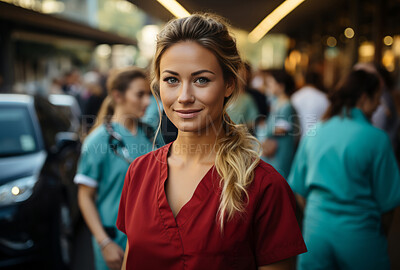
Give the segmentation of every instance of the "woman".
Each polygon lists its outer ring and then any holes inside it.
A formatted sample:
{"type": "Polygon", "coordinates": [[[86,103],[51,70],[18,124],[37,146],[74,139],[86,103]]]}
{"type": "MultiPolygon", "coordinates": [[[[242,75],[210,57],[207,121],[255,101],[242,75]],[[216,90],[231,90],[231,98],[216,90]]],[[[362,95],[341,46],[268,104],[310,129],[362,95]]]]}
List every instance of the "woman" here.
{"type": "Polygon", "coordinates": [[[296,112],[290,102],[290,97],[293,93],[295,89],[295,86],[293,78],[283,70],[270,70],[266,78],[266,86],[270,99],[271,110],[266,123],[258,127],[257,134],[258,139],[262,142],[263,150],[262,159],[273,166],[280,174],[286,178],[288,176],[299,136],[299,124],[297,120],[296,112]]]}
{"type": "Polygon", "coordinates": [[[218,16],[207,14],[197,14],[169,22],[158,36],[156,53],[153,65],[153,94],[160,97],[167,116],[178,129],[177,139],[160,149],[137,159],[130,167],[127,173],[116,226],[128,236],[123,269],[290,269],[291,263],[290,258],[306,250],[294,213],[294,197],[285,180],[269,165],[259,160],[259,153],[254,150],[257,140],[248,133],[246,128],[233,124],[226,112],[226,108],[238,92],[239,86],[238,72],[243,66],[233,39],[229,34],[226,24],[218,16]]]}
{"type": "Polygon", "coordinates": [[[107,84],[108,96],[104,102],[100,111],[97,125],[85,140],[83,146],[77,173],[73,182],[79,184],[78,193],[78,201],[83,216],[93,236],[93,245],[96,269],[120,269],[124,253],[123,249],[126,243],[126,236],[117,230],[114,225],[117,218],[118,204],[124,181],[124,177],[131,161],[152,150],[151,128],[140,123],[139,119],[143,116],[150,101],[150,90],[145,73],[137,68],[129,68],[115,72],[109,78],[107,84]]]}
{"type": "Polygon", "coordinates": [[[306,136],[302,140],[291,171],[289,182],[294,192],[298,194],[301,202],[306,201],[303,229],[309,252],[299,257],[299,269],[390,269],[386,239],[380,217],[400,204],[400,180],[399,171],[389,139],[385,132],[370,125],[370,118],[378,105],[381,93],[379,78],[373,74],[359,70],[352,71],[343,84],[330,97],[331,104],[324,118],[324,122],[317,125],[314,136],[306,136]]]}

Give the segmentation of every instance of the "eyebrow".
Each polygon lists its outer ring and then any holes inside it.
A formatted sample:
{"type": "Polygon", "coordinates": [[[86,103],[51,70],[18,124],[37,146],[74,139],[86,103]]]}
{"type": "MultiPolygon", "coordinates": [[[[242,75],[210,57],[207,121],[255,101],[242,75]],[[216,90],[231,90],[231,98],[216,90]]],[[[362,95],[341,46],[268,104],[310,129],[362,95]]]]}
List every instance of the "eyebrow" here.
{"type": "MultiPolygon", "coordinates": [[[[200,70],[192,73],[191,76],[195,76],[200,74],[203,73],[210,73],[215,75],[215,73],[209,70],[207,70],[203,69],[205,70],[200,70]]],[[[169,70],[165,70],[161,73],[165,73],[165,72],[178,76],[179,74],[179,73],[169,70]]]]}

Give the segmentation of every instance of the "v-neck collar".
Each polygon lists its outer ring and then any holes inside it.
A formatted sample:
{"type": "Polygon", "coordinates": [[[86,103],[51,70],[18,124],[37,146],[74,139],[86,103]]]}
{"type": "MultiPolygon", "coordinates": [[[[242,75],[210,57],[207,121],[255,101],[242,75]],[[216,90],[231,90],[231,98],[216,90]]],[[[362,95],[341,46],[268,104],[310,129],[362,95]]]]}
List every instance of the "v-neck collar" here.
{"type": "Polygon", "coordinates": [[[168,177],[168,165],[167,161],[168,155],[169,150],[173,142],[171,142],[162,149],[160,167],[160,175],[158,183],[157,194],[159,210],[163,220],[166,227],[179,227],[183,225],[193,213],[193,208],[201,204],[204,200],[209,194],[209,190],[214,188],[218,181],[219,180],[217,171],[215,169],[215,164],[211,167],[200,181],[195,189],[194,193],[187,203],[183,205],[175,217],[174,216],[168,202],[165,190],[165,183],[168,177]]]}

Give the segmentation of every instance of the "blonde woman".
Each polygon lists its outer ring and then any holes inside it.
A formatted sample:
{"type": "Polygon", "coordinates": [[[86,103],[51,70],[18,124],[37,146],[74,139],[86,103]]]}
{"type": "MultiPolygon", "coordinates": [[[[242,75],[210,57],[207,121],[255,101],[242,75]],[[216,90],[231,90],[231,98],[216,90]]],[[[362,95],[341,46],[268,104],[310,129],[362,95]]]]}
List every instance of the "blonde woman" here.
{"type": "Polygon", "coordinates": [[[155,96],[160,96],[166,114],[178,129],[178,135],[176,140],[157,150],[135,160],[128,170],[121,199],[117,222],[117,227],[128,236],[128,242],[125,252],[123,269],[291,269],[291,257],[307,251],[294,214],[294,197],[287,183],[271,166],[260,160],[256,139],[249,134],[246,128],[233,124],[226,112],[226,108],[238,93],[239,83],[238,73],[243,65],[238,53],[234,39],[230,36],[225,22],[218,16],[207,14],[197,14],[186,18],[174,20],[168,23],[158,36],[156,54],[154,59],[152,91],[155,96]]]}

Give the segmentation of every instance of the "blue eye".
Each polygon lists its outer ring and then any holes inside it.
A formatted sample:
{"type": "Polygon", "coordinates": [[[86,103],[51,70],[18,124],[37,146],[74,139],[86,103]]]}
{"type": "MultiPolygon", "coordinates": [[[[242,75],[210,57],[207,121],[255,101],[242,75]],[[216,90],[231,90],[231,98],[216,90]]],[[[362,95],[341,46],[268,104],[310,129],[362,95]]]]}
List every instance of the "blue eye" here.
{"type": "Polygon", "coordinates": [[[163,81],[167,82],[169,84],[173,84],[178,83],[178,80],[174,77],[166,77],[168,78],[164,78],[163,81]]]}
{"type": "Polygon", "coordinates": [[[201,77],[197,79],[196,78],[195,83],[200,83],[198,84],[202,85],[206,84],[211,81],[207,78],[205,77],[201,77]]]}

